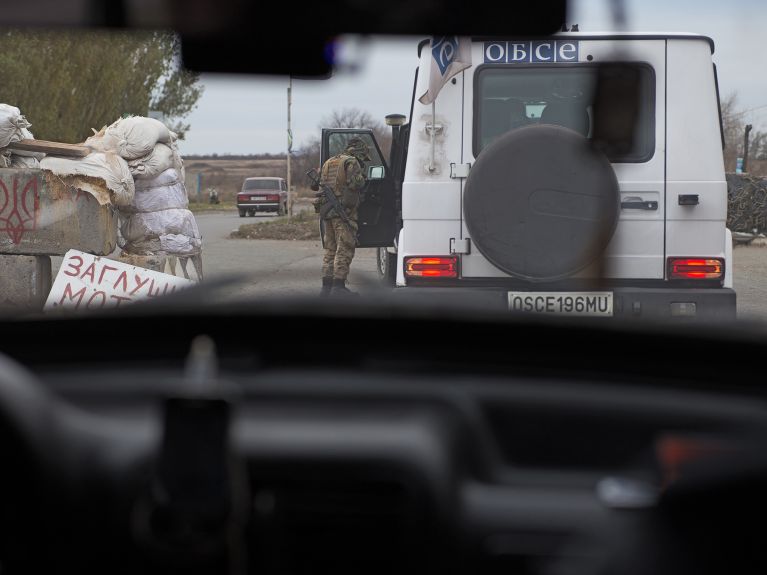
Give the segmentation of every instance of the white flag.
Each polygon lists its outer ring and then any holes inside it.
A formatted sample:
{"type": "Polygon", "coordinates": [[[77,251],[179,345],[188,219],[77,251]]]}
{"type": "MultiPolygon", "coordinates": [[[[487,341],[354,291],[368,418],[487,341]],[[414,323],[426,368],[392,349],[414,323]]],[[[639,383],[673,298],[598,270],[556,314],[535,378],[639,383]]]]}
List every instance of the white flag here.
{"type": "Polygon", "coordinates": [[[428,90],[418,100],[423,104],[430,104],[435,100],[439,92],[446,82],[459,72],[471,66],[471,42],[469,37],[448,36],[432,37],[430,46],[432,57],[428,90]]]}

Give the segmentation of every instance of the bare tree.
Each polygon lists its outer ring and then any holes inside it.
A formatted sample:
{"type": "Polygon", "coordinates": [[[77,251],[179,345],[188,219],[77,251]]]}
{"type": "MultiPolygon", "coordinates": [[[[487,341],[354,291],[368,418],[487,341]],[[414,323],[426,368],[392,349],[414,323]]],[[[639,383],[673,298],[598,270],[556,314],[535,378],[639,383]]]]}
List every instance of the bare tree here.
{"type": "MultiPolygon", "coordinates": [[[[388,161],[391,144],[391,131],[383,122],[376,121],[370,113],[356,108],[345,108],[338,110],[334,110],[327,116],[323,118],[319,126],[319,130],[324,128],[371,129],[384,157],[388,161]]],[[[318,168],[320,161],[320,142],[319,137],[313,137],[298,149],[292,156],[291,176],[294,181],[304,183],[306,179],[305,172],[314,167],[318,168]]]]}
{"type": "Polygon", "coordinates": [[[374,135],[384,157],[388,161],[391,144],[391,133],[389,128],[383,123],[374,119],[370,113],[356,108],[344,108],[332,112],[322,120],[320,127],[327,128],[371,129],[374,135]]]}

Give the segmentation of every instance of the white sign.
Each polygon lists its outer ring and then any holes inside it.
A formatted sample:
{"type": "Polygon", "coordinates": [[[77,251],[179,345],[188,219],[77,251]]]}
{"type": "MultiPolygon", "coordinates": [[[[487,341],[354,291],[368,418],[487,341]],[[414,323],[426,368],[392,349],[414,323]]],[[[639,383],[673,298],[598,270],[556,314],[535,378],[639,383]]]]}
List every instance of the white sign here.
{"type": "Polygon", "coordinates": [[[196,284],[191,280],[126,264],[118,261],[81,252],[77,250],[69,250],[64,258],[45,305],[43,309],[102,309],[118,307],[131,302],[170,294],[196,284]]]}

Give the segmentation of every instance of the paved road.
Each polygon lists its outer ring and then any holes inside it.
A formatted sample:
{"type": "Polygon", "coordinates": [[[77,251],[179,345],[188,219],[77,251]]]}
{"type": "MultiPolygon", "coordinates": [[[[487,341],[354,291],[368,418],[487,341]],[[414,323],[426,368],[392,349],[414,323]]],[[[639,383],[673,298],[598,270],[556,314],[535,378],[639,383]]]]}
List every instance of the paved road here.
{"type": "Polygon", "coordinates": [[[734,281],[738,302],[738,317],[746,319],[756,319],[767,322],[767,247],[755,246],[740,246],[733,249],[734,269],[734,281]]]}
{"type": "MultiPolygon", "coordinates": [[[[240,218],[236,212],[200,214],[196,216],[204,241],[203,267],[206,281],[230,277],[234,274],[242,276],[232,281],[232,288],[225,291],[234,298],[268,295],[296,295],[315,294],[320,288],[322,249],[319,241],[290,241],[230,239],[228,235],[242,224],[275,217],[270,215],[259,215],[253,218],[240,218]]],[[[352,288],[362,293],[377,288],[375,249],[358,249],[353,263],[349,283],[352,288]]]]}
{"type": "MultiPolygon", "coordinates": [[[[236,212],[201,213],[196,216],[204,241],[203,263],[206,281],[238,276],[225,291],[227,297],[236,298],[269,295],[295,295],[316,294],[319,288],[322,250],[319,241],[234,240],[227,236],[241,224],[274,217],[270,215],[260,215],[255,218],[240,218],[236,212]]],[[[735,288],[738,294],[738,313],[740,318],[755,318],[767,322],[767,247],[746,246],[734,248],[735,288]]],[[[355,258],[349,282],[352,288],[364,294],[381,289],[376,272],[375,249],[359,249],[355,258]]],[[[54,275],[57,271],[59,258],[54,258],[54,275]]]]}

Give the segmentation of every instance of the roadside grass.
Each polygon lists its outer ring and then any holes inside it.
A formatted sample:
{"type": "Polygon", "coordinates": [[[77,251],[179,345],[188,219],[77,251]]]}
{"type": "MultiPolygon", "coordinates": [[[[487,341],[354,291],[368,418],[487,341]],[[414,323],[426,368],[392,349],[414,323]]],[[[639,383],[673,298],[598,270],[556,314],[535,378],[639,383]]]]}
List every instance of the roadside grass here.
{"type": "Polygon", "coordinates": [[[231,232],[230,238],[237,239],[246,239],[263,240],[267,239],[278,240],[320,240],[318,216],[312,212],[302,212],[293,216],[289,221],[287,217],[281,217],[261,222],[244,224],[240,225],[238,230],[231,232]]]}
{"type": "Polygon", "coordinates": [[[189,201],[189,210],[195,213],[197,213],[227,211],[237,211],[237,207],[235,202],[222,201],[220,204],[212,204],[200,202],[193,202],[189,201]]]}

